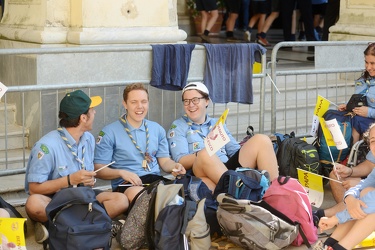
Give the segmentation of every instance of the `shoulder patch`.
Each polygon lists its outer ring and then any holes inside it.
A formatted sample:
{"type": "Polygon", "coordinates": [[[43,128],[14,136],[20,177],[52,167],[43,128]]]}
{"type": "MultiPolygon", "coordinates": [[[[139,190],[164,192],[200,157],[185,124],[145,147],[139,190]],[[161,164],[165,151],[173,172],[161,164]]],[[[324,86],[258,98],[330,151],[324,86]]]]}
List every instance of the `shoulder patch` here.
{"type": "Polygon", "coordinates": [[[49,154],[49,150],[47,146],[43,144],[41,144],[40,148],[44,154],[49,154]]]}
{"type": "Polygon", "coordinates": [[[170,128],[171,129],[175,129],[177,126],[173,123],[170,128]]]}
{"type": "Polygon", "coordinates": [[[103,137],[105,134],[103,131],[100,131],[99,134],[99,136],[103,137]]]}

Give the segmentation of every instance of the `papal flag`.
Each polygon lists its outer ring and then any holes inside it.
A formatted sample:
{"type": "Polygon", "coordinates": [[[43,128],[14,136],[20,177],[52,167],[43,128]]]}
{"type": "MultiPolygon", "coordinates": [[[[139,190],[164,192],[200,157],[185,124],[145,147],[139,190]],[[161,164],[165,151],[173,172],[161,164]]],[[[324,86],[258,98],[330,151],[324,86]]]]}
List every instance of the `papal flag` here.
{"type": "Polygon", "coordinates": [[[5,250],[9,249],[26,250],[26,244],[24,230],[24,226],[26,219],[27,218],[0,218],[0,249],[4,249],[5,250]]]}
{"type": "Polygon", "coordinates": [[[319,175],[308,171],[297,168],[298,174],[298,179],[301,184],[305,189],[308,195],[311,205],[317,208],[318,208],[322,205],[324,197],[324,193],[322,176],[319,175]]]}
{"type": "Polygon", "coordinates": [[[311,133],[310,133],[314,138],[315,136],[316,138],[319,125],[319,118],[323,117],[323,116],[329,108],[330,104],[330,102],[326,99],[320,95],[318,95],[316,105],[314,110],[314,114],[313,119],[311,133]]]}
{"type": "Polygon", "coordinates": [[[228,113],[229,109],[226,109],[220,117],[215,125],[204,140],[205,147],[207,152],[208,152],[209,156],[213,155],[230,141],[230,139],[224,128],[225,121],[228,113]]]}

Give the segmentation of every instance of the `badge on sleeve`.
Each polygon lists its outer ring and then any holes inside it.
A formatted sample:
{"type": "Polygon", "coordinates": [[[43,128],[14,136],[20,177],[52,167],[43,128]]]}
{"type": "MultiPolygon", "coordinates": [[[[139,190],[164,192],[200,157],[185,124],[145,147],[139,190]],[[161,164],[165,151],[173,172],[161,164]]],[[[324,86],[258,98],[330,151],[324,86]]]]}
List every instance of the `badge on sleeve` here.
{"type": "Polygon", "coordinates": [[[98,136],[96,140],[96,144],[100,144],[100,143],[102,139],[105,134],[103,131],[100,131],[98,136]]]}

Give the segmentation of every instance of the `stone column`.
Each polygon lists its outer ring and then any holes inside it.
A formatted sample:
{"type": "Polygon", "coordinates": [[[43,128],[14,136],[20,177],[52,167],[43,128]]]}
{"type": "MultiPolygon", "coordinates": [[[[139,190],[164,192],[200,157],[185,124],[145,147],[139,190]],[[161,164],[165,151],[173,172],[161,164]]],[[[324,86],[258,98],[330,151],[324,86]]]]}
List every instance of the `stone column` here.
{"type": "Polygon", "coordinates": [[[340,5],[340,17],[338,21],[335,25],[330,28],[330,33],[329,40],[336,41],[363,40],[374,40],[375,36],[375,2],[367,0],[341,0],[340,5]]]}
{"type": "Polygon", "coordinates": [[[62,0],[6,0],[4,16],[0,24],[0,35],[6,39],[43,44],[77,44],[81,45],[98,44],[128,44],[151,43],[175,43],[184,41],[188,34],[178,28],[177,11],[177,0],[62,0]]]}

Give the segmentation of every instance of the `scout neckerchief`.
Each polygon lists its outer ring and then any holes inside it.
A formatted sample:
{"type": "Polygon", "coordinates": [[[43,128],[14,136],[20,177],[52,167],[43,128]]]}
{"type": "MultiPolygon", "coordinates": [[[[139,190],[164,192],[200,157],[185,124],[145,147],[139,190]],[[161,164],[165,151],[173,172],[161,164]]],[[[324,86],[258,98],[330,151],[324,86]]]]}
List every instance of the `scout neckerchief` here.
{"type": "Polygon", "coordinates": [[[81,169],[85,169],[84,162],[85,147],[83,144],[82,151],[82,159],[79,159],[76,153],[73,149],[69,142],[67,136],[66,138],[64,130],[60,127],[58,127],[57,130],[68,148],[69,148],[72,154],[75,158],[81,165],[81,169]]]}
{"type": "MultiPolygon", "coordinates": [[[[193,132],[195,132],[203,138],[203,139],[206,138],[206,134],[205,136],[200,130],[194,130],[192,129],[193,123],[189,118],[186,113],[185,115],[184,113],[184,117],[185,119],[187,124],[193,132]]],[[[209,131],[210,133],[210,131],[213,126],[212,127],[211,123],[210,121],[209,131]]]]}
{"type": "MultiPolygon", "coordinates": [[[[149,132],[146,121],[144,121],[144,125],[146,133],[146,148],[145,153],[143,152],[131,134],[126,120],[122,117],[120,117],[120,121],[123,125],[125,130],[127,133],[129,137],[142,156],[143,157],[142,166],[143,167],[145,171],[151,171],[151,170],[148,164],[152,162],[152,158],[147,151],[148,151],[149,143],[149,132]]],[[[125,118],[127,117],[125,116],[124,116],[125,118]]]]}

